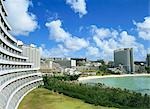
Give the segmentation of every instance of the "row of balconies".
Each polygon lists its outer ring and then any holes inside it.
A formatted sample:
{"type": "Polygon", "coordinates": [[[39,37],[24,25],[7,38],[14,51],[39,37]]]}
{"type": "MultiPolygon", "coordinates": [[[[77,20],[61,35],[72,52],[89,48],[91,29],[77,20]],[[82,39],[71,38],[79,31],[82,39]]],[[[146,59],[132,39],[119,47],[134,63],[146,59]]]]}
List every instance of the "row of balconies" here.
{"type": "Polygon", "coordinates": [[[21,66],[25,65],[23,66],[27,65],[31,65],[33,68],[34,66],[33,67],[34,63],[24,62],[20,62],[12,61],[1,59],[0,60],[0,64],[5,65],[21,65],[21,66]]]}
{"type": "Polygon", "coordinates": [[[0,15],[0,21],[8,32],[9,31],[9,27],[8,29],[7,25],[4,20],[1,14],[0,15]]]}
{"type": "Polygon", "coordinates": [[[30,63],[26,61],[26,59],[20,59],[20,58],[11,57],[11,56],[6,55],[0,52],[0,60],[2,61],[0,63],[5,62],[5,63],[2,64],[20,64],[20,65],[33,65],[33,63],[30,63]],[[8,62],[6,63],[6,62],[8,62]]]}
{"type": "Polygon", "coordinates": [[[2,0],[0,0],[0,8],[1,8],[4,15],[7,16],[7,12],[5,8],[2,0]]]}
{"type": "Polygon", "coordinates": [[[37,79],[38,79],[42,78],[38,76],[32,76],[34,77],[29,77],[17,80],[11,83],[1,90],[0,95],[0,99],[2,95],[3,97],[3,106],[6,106],[6,104],[9,98],[14,91],[19,87],[23,85],[24,85],[24,84],[37,79]]]}
{"type": "Polygon", "coordinates": [[[17,45],[17,41],[9,32],[10,28],[9,30],[10,27],[6,26],[10,24],[6,23],[7,22],[4,16],[2,16],[1,11],[0,9],[0,22],[1,30],[4,34],[4,35],[10,43],[11,43],[16,46],[17,45]]]}
{"type": "Polygon", "coordinates": [[[9,50],[6,50],[0,46],[0,53],[1,53],[7,56],[20,59],[24,59],[27,60],[29,58],[21,55],[19,55],[9,52],[9,50]]]}
{"type": "Polygon", "coordinates": [[[1,47],[10,52],[18,55],[21,55],[21,52],[19,52],[11,48],[1,41],[0,43],[0,47],[1,47]]]}
{"type": "Polygon", "coordinates": [[[6,109],[17,109],[18,105],[19,105],[20,101],[25,94],[29,91],[30,91],[34,88],[39,86],[39,85],[43,84],[42,81],[37,81],[35,82],[30,84],[22,88],[18,91],[17,92],[10,101],[8,105],[8,108],[6,109]]]}
{"type": "Polygon", "coordinates": [[[8,55],[6,55],[0,52],[0,59],[1,59],[14,62],[21,62],[25,63],[26,61],[26,59],[23,59],[12,57],[8,55]]]}
{"type": "Polygon", "coordinates": [[[22,68],[24,69],[20,68],[22,69],[12,69],[4,70],[0,71],[0,76],[3,75],[9,74],[12,73],[19,72],[29,71],[33,70],[31,71],[35,70],[39,70],[39,68],[22,68]]]}
{"type": "Polygon", "coordinates": [[[14,79],[12,78],[16,78],[20,76],[32,74],[37,73],[37,71],[25,71],[23,72],[16,72],[3,75],[0,76],[0,86],[9,80],[14,79]]]}
{"type": "Polygon", "coordinates": [[[17,43],[16,43],[11,39],[8,37],[8,33],[9,35],[10,36],[9,32],[8,31],[7,29],[6,31],[7,27],[5,25],[4,27],[4,22],[0,21],[0,25],[1,27],[0,31],[7,41],[16,47],[17,47],[17,43]]]}
{"type": "MultiPolygon", "coordinates": [[[[18,54],[22,52],[22,49],[18,47],[16,43],[14,43],[10,40],[8,40],[8,37],[2,29],[1,27],[0,30],[0,34],[1,44],[2,42],[4,46],[5,45],[14,51],[16,51],[17,54],[18,52],[18,54]]],[[[0,22],[0,24],[1,24],[1,23],[0,22]]]]}
{"type": "Polygon", "coordinates": [[[14,81],[6,86],[6,87],[2,89],[0,93],[4,95],[6,99],[5,100],[7,101],[9,97],[15,89],[16,89],[26,83],[37,79],[42,78],[38,76],[32,76],[30,77],[22,78],[14,81]]]}
{"type": "MultiPolygon", "coordinates": [[[[0,96],[0,106],[4,108],[1,109],[5,109],[5,107],[10,105],[11,99],[12,99],[14,94],[18,92],[18,91],[15,90],[19,90],[17,89],[23,86],[26,86],[26,84],[31,83],[33,82],[31,81],[37,81],[42,78],[39,76],[31,76],[33,77],[22,78],[24,79],[19,79],[13,82],[8,85],[2,90],[1,89],[0,96]]],[[[6,108],[9,109],[11,108],[6,108]]]]}
{"type": "Polygon", "coordinates": [[[0,16],[0,28],[1,26],[0,31],[3,36],[4,36],[7,41],[18,49],[21,49],[19,48],[18,48],[17,44],[17,40],[8,32],[8,28],[5,24],[3,20],[2,22],[2,18],[0,16]]]}
{"type": "Polygon", "coordinates": [[[31,65],[6,65],[0,64],[0,71],[9,70],[16,69],[14,70],[18,69],[22,69],[31,68],[31,65]]]}
{"type": "MultiPolygon", "coordinates": [[[[9,30],[11,30],[11,27],[6,19],[6,12],[7,14],[6,10],[5,10],[3,5],[2,5],[3,3],[1,1],[3,0],[0,0],[0,13],[1,20],[0,21],[3,22],[3,25],[6,31],[9,30]],[[1,4],[1,3],[2,3],[2,4],[1,4]]],[[[13,42],[17,43],[17,41],[13,36],[9,34],[8,36],[13,42]]]]}
{"type": "MultiPolygon", "coordinates": [[[[3,29],[3,31],[8,32],[8,30],[11,30],[11,28],[8,22],[7,23],[6,16],[5,18],[3,11],[2,13],[1,5],[0,8],[0,20],[2,25],[0,25],[4,27],[2,27],[3,29]],[[4,31],[4,29],[5,29],[5,30],[4,31]]],[[[17,40],[11,35],[7,33],[8,37],[14,42],[17,43],[17,40]]]]}

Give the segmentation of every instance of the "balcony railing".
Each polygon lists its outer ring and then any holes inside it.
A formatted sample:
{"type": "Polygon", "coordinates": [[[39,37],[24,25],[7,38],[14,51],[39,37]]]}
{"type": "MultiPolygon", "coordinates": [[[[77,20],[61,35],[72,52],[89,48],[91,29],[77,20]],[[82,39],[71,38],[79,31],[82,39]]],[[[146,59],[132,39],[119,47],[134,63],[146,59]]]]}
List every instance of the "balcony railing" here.
{"type": "Polygon", "coordinates": [[[26,76],[31,75],[40,74],[36,72],[38,71],[28,71],[26,72],[20,72],[12,73],[0,76],[0,87],[1,89],[2,85],[8,81],[10,81],[15,78],[21,77],[25,75],[25,76],[28,75],[26,76]]]}
{"type": "Polygon", "coordinates": [[[29,58],[27,57],[26,57],[21,54],[19,54],[15,52],[11,49],[12,50],[5,48],[7,47],[3,47],[1,44],[0,46],[0,52],[1,52],[7,56],[8,56],[21,59],[25,59],[25,60],[29,58]]]}
{"type": "MultiPolygon", "coordinates": [[[[19,52],[22,52],[22,49],[17,46],[18,45],[13,44],[5,38],[4,39],[5,36],[3,31],[2,33],[1,31],[0,36],[1,41],[11,48],[19,52]]],[[[0,24],[1,26],[1,22],[0,24]]],[[[0,27],[0,29],[1,29],[1,28],[0,27]]],[[[7,35],[6,34],[6,36],[7,36],[7,35]]]]}

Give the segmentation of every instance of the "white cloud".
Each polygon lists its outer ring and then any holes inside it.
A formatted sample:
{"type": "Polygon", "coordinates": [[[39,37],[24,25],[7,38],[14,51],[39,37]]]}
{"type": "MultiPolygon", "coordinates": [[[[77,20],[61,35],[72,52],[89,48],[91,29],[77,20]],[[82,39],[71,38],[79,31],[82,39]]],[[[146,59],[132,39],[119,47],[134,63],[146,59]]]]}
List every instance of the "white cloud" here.
{"type": "Polygon", "coordinates": [[[30,8],[28,7],[32,5],[32,2],[29,0],[6,0],[5,2],[6,8],[8,12],[8,21],[12,27],[12,33],[15,35],[27,35],[31,32],[35,31],[36,28],[38,28],[38,24],[36,20],[36,16],[32,13],[30,13],[28,9],[30,8]]]}
{"type": "Polygon", "coordinates": [[[53,21],[46,23],[46,26],[49,30],[49,34],[50,38],[54,39],[55,40],[57,41],[55,42],[59,42],[63,43],[63,46],[68,49],[74,51],[81,50],[82,48],[86,48],[88,45],[89,44],[88,41],[85,40],[85,39],[74,36],[68,32],[65,31],[62,27],[62,22],[60,20],[57,20],[53,21]]]}
{"type": "Polygon", "coordinates": [[[44,44],[42,44],[41,47],[39,47],[41,54],[42,58],[55,57],[63,57],[68,56],[69,51],[62,46],[63,45],[58,45],[57,47],[49,49],[46,48],[44,44]]]}
{"type": "Polygon", "coordinates": [[[87,48],[87,56],[89,56],[100,57],[100,53],[98,48],[96,47],[91,46],[87,48]]]}
{"type": "Polygon", "coordinates": [[[131,35],[129,35],[126,31],[122,31],[120,34],[121,37],[120,40],[119,40],[122,46],[126,46],[130,47],[130,46],[134,45],[134,44],[136,41],[135,37],[131,35]]]}
{"type": "Polygon", "coordinates": [[[62,26],[62,22],[59,20],[55,20],[57,21],[53,21],[46,23],[46,27],[48,27],[49,31],[50,38],[52,38],[56,40],[58,42],[65,41],[66,38],[67,40],[70,36],[70,34],[64,30],[61,26],[62,26]]]}
{"type": "Polygon", "coordinates": [[[61,47],[56,48],[56,51],[53,49],[49,51],[53,52],[56,56],[57,54],[57,53],[61,54],[65,54],[66,56],[70,54],[70,52],[72,52],[74,53],[82,49],[86,50],[86,56],[89,57],[93,56],[98,58],[102,58],[108,60],[114,59],[113,58],[113,53],[115,49],[124,48],[134,48],[135,60],[141,60],[145,59],[145,58],[147,51],[144,46],[143,44],[137,42],[136,37],[127,33],[127,31],[120,31],[112,29],[106,28],[98,28],[97,26],[93,25],[91,27],[92,36],[93,40],[88,41],[83,38],[81,38],[74,36],[70,33],[66,31],[62,28],[62,23],[60,20],[56,20],[54,21],[53,21],[46,23],[46,27],[47,26],[49,30],[49,34],[50,38],[54,39],[56,42],[61,43],[61,47]],[[62,52],[63,50],[63,53],[60,53],[60,50],[62,52]],[[92,42],[94,41],[95,43],[92,42]],[[57,52],[58,50],[59,52],[57,52]]]}
{"type": "Polygon", "coordinates": [[[139,37],[144,39],[145,40],[149,40],[150,42],[150,17],[145,17],[144,20],[144,22],[140,22],[138,23],[134,21],[134,23],[137,27],[137,29],[139,37]]]}
{"type": "Polygon", "coordinates": [[[66,39],[65,43],[64,43],[66,47],[67,48],[71,50],[77,51],[78,50],[83,49],[81,48],[86,48],[88,45],[89,44],[85,39],[76,37],[68,37],[70,38],[66,39]]]}
{"type": "Polygon", "coordinates": [[[93,39],[97,45],[102,51],[104,54],[104,55],[107,54],[105,55],[109,54],[108,55],[113,53],[113,50],[117,48],[117,44],[116,40],[115,40],[119,33],[115,30],[111,29],[113,30],[111,30],[107,28],[99,28],[93,25],[91,29],[93,35],[93,39]]]}
{"type": "Polygon", "coordinates": [[[118,34],[118,32],[117,31],[112,29],[113,30],[111,30],[107,28],[98,28],[94,25],[92,25],[91,28],[91,32],[95,34],[95,37],[99,37],[98,38],[103,40],[103,39],[107,38],[112,37],[116,38],[118,34]]]}
{"type": "Polygon", "coordinates": [[[86,6],[86,2],[85,1],[87,0],[66,0],[66,3],[69,4],[74,11],[75,13],[79,13],[80,19],[83,15],[87,14],[86,6]]]}
{"type": "Polygon", "coordinates": [[[117,32],[117,30],[113,30],[113,31],[107,28],[99,28],[95,26],[94,31],[92,27],[93,34],[92,32],[93,36],[93,39],[95,42],[97,46],[98,47],[99,47],[101,55],[101,57],[108,60],[113,59],[113,52],[115,49],[124,48],[132,48],[134,49],[135,59],[138,60],[143,60],[145,57],[146,53],[146,49],[145,49],[143,44],[137,42],[136,38],[134,36],[130,35],[125,31],[119,32],[117,32]],[[114,31],[115,31],[115,35],[114,36],[114,31]]]}

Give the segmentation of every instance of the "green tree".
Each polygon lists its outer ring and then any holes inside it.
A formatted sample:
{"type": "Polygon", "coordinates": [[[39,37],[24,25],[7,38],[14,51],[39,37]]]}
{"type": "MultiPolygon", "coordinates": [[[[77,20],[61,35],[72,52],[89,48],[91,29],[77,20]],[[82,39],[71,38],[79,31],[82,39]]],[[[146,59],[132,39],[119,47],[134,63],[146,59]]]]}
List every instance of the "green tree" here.
{"type": "Polygon", "coordinates": [[[45,76],[43,80],[44,80],[44,87],[50,90],[51,90],[55,91],[59,93],[63,93],[63,94],[71,97],[80,99],[86,102],[91,104],[98,105],[114,107],[124,108],[133,107],[137,109],[137,108],[141,108],[148,109],[150,108],[150,96],[146,94],[143,97],[140,93],[132,92],[128,91],[130,90],[122,90],[118,88],[111,88],[104,86],[106,85],[101,84],[93,85],[77,83],[72,82],[68,81],[61,80],[57,78],[53,77],[49,77],[45,76]]]}
{"type": "Polygon", "coordinates": [[[145,67],[145,70],[148,72],[146,73],[150,73],[150,67],[145,67]]]}

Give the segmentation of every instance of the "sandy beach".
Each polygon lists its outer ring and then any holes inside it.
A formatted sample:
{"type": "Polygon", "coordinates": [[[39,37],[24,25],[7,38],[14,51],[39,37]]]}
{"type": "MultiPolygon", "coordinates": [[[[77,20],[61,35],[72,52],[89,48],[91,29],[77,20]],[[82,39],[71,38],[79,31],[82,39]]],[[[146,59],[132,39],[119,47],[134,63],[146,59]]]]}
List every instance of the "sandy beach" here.
{"type": "Polygon", "coordinates": [[[81,81],[91,79],[95,79],[102,78],[115,77],[123,77],[136,76],[150,76],[150,74],[124,74],[120,75],[112,75],[98,76],[92,76],[82,77],[78,78],[78,81],[81,81]]]}

